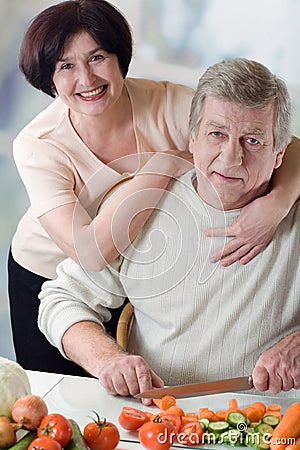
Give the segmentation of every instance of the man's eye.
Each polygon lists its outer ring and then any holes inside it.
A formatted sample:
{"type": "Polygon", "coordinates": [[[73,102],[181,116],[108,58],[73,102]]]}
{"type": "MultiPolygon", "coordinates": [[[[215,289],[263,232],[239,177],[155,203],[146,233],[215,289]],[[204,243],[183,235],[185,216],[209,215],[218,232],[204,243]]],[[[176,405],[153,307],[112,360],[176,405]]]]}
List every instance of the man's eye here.
{"type": "Polygon", "coordinates": [[[218,138],[222,136],[222,133],[218,131],[214,131],[210,133],[211,135],[212,136],[218,138]]]}
{"type": "Polygon", "coordinates": [[[252,137],[250,137],[245,140],[251,145],[257,145],[261,143],[256,139],[252,137]]]}

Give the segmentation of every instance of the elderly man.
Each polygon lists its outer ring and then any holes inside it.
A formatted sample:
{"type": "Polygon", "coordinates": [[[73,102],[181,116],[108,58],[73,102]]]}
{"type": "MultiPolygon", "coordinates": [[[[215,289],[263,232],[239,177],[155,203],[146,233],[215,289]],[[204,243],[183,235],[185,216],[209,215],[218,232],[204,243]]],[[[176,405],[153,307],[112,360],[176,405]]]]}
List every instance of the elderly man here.
{"type": "Polygon", "coordinates": [[[273,171],[280,166],[285,149],[290,140],[291,105],[285,84],[259,63],[243,59],[234,59],[211,66],[201,77],[192,104],[190,119],[190,148],[196,168],[174,181],[140,234],[119,259],[99,273],[86,272],[69,259],[59,265],[57,279],[44,284],[40,297],[39,326],[51,343],[59,348],[62,354],[79,364],[113,394],[128,395],[159,386],[204,381],[252,374],[255,388],[260,391],[269,390],[274,393],[300,387],[300,309],[299,294],[300,206],[298,202],[278,228],[275,238],[257,258],[245,266],[235,265],[225,268],[209,262],[212,240],[205,237],[205,229],[231,223],[239,213],[239,209],[255,198],[267,195],[273,171]],[[128,353],[124,352],[105,332],[102,323],[109,318],[108,308],[120,307],[127,296],[134,307],[135,319],[129,340],[128,353]]]}

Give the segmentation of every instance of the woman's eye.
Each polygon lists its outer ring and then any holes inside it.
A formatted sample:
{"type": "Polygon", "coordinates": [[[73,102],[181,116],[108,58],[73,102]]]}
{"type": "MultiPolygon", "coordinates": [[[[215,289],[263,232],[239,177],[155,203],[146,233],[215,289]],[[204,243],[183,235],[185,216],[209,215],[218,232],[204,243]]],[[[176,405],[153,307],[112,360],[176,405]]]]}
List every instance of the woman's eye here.
{"type": "Polygon", "coordinates": [[[67,70],[73,67],[74,66],[70,63],[65,63],[67,64],[63,64],[60,68],[62,70],[67,70]]]}
{"type": "Polygon", "coordinates": [[[95,62],[94,61],[98,62],[102,62],[106,59],[104,55],[98,54],[99,55],[95,55],[91,57],[91,62],[95,62]]]}

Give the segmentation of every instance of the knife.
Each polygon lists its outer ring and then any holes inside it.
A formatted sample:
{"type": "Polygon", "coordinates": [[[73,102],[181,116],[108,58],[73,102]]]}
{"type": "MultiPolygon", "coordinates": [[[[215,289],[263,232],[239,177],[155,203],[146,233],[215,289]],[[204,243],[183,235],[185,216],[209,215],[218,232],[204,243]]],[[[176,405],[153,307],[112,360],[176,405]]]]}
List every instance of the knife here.
{"type": "Polygon", "coordinates": [[[145,391],[134,396],[136,398],[143,398],[141,399],[149,398],[151,399],[160,398],[166,395],[171,395],[177,398],[193,397],[197,396],[221,393],[235,391],[249,390],[253,388],[253,384],[252,375],[248,376],[226,379],[201,383],[197,383],[174,386],[170,386],[162,388],[155,388],[148,391],[145,391]]]}

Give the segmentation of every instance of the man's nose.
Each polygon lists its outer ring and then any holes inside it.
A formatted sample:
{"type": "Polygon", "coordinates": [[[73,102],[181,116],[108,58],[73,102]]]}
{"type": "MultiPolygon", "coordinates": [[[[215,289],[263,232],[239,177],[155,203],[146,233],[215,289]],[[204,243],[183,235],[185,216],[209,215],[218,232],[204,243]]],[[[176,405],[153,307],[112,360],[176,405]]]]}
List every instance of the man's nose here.
{"type": "Polygon", "coordinates": [[[239,166],[242,164],[243,160],[243,148],[238,138],[231,138],[233,139],[228,139],[228,141],[222,145],[221,157],[225,163],[229,166],[230,165],[239,166]]]}

